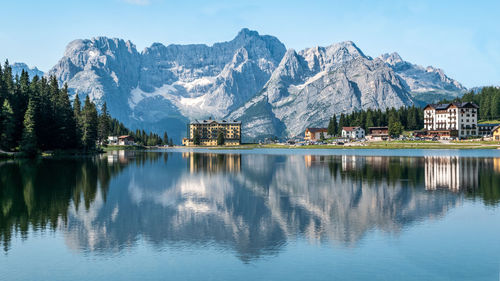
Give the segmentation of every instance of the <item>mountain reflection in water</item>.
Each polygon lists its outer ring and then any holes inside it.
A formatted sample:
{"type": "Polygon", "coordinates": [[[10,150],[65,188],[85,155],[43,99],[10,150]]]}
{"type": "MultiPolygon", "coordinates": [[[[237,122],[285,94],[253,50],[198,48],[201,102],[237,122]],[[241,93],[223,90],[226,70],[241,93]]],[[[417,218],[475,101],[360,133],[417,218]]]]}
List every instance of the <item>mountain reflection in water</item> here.
{"type": "Polygon", "coordinates": [[[17,233],[29,240],[30,231],[49,229],[63,233],[68,247],[85,252],[114,253],[135,245],[141,238],[160,250],[165,246],[200,245],[213,245],[234,251],[239,258],[246,261],[265,255],[276,254],[289,240],[304,238],[315,242],[331,242],[353,247],[372,229],[396,234],[413,223],[442,216],[465,198],[480,199],[484,204],[497,205],[500,201],[500,158],[348,156],[236,154],[120,151],[90,159],[44,159],[36,161],[12,161],[0,163],[0,235],[4,248],[8,253],[11,237],[17,233]]]}

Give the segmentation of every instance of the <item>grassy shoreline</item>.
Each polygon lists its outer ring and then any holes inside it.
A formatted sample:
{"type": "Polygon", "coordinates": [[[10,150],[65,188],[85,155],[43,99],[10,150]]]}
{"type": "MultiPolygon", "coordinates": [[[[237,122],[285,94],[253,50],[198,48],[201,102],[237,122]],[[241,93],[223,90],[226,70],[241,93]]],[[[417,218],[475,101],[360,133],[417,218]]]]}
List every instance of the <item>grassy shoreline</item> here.
{"type": "Polygon", "coordinates": [[[261,144],[243,144],[239,146],[220,146],[222,147],[214,146],[197,146],[185,147],[179,146],[175,148],[201,148],[215,150],[237,150],[262,149],[500,149],[500,143],[487,143],[475,142],[465,143],[467,142],[459,143],[444,143],[428,141],[429,142],[415,142],[393,141],[388,142],[383,141],[379,142],[371,142],[363,144],[329,145],[307,145],[301,146],[291,145],[269,144],[259,145],[261,144]]]}

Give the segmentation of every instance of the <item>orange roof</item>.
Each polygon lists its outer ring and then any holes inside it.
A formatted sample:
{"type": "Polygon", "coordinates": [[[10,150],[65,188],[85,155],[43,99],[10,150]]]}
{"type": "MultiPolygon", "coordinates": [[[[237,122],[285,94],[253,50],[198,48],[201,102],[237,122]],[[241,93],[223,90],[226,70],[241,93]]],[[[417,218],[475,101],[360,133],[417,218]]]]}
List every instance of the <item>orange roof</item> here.
{"type": "Polygon", "coordinates": [[[342,129],[345,131],[349,131],[347,132],[352,131],[356,129],[360,127],[343,127],[342,129]]]}
{"type": "Polygon", "coordinates": [[[124,136],[120,136],[117,138],[122,139],[131,138],[131,136],[129,135],[122,135],[124,136]]]}

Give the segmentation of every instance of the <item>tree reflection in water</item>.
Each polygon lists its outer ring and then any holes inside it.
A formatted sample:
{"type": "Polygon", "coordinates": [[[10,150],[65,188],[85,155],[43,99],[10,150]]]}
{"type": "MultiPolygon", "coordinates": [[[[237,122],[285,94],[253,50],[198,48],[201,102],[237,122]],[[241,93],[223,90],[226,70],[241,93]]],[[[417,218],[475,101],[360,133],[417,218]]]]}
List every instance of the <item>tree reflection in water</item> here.
{"type": "Polygon", "coordinates": [[[244,261],[279,252],[287,241],[304,237],[312,241],[339,243],[346,246],[355,246],[372,228],[395,234],[416,221],[442,216],[465,197],[482,200],[485,204],[496,205],[500,202],[500,172],[498,159],[487,158],[430,157],[325,156],[192,153],[125,152],[121,151],[90,159],[45,159],[33,162],[17,161],[0,163],[0,219],[0,233],[6,252],[13,234],[18,233],[26,239],[30,232],[45,229],[63,232],[68,246],[83,251],[116,252],[135,245],[138,239],[143,239],[158,249],[169,246],[213,244],[233,251],[244,261]]]}

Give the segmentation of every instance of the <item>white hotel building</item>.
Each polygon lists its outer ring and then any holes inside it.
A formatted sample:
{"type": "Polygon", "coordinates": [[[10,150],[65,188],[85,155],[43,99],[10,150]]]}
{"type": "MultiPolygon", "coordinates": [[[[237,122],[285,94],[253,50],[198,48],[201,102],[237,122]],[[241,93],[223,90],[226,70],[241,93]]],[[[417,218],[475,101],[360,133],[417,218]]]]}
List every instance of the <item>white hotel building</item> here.
{"type": "Polygon", "coordinates": [[[455,137],[464,138],[470,136],[478,136],[478,131],[477,123],[478,117],[478,111],[479,107],[475,104],[470,102],[466,102],[462,103],[458,102],[443,104],[429,104],[424,109],[424,127],[428,135],[443,137],[455,137]]]}

